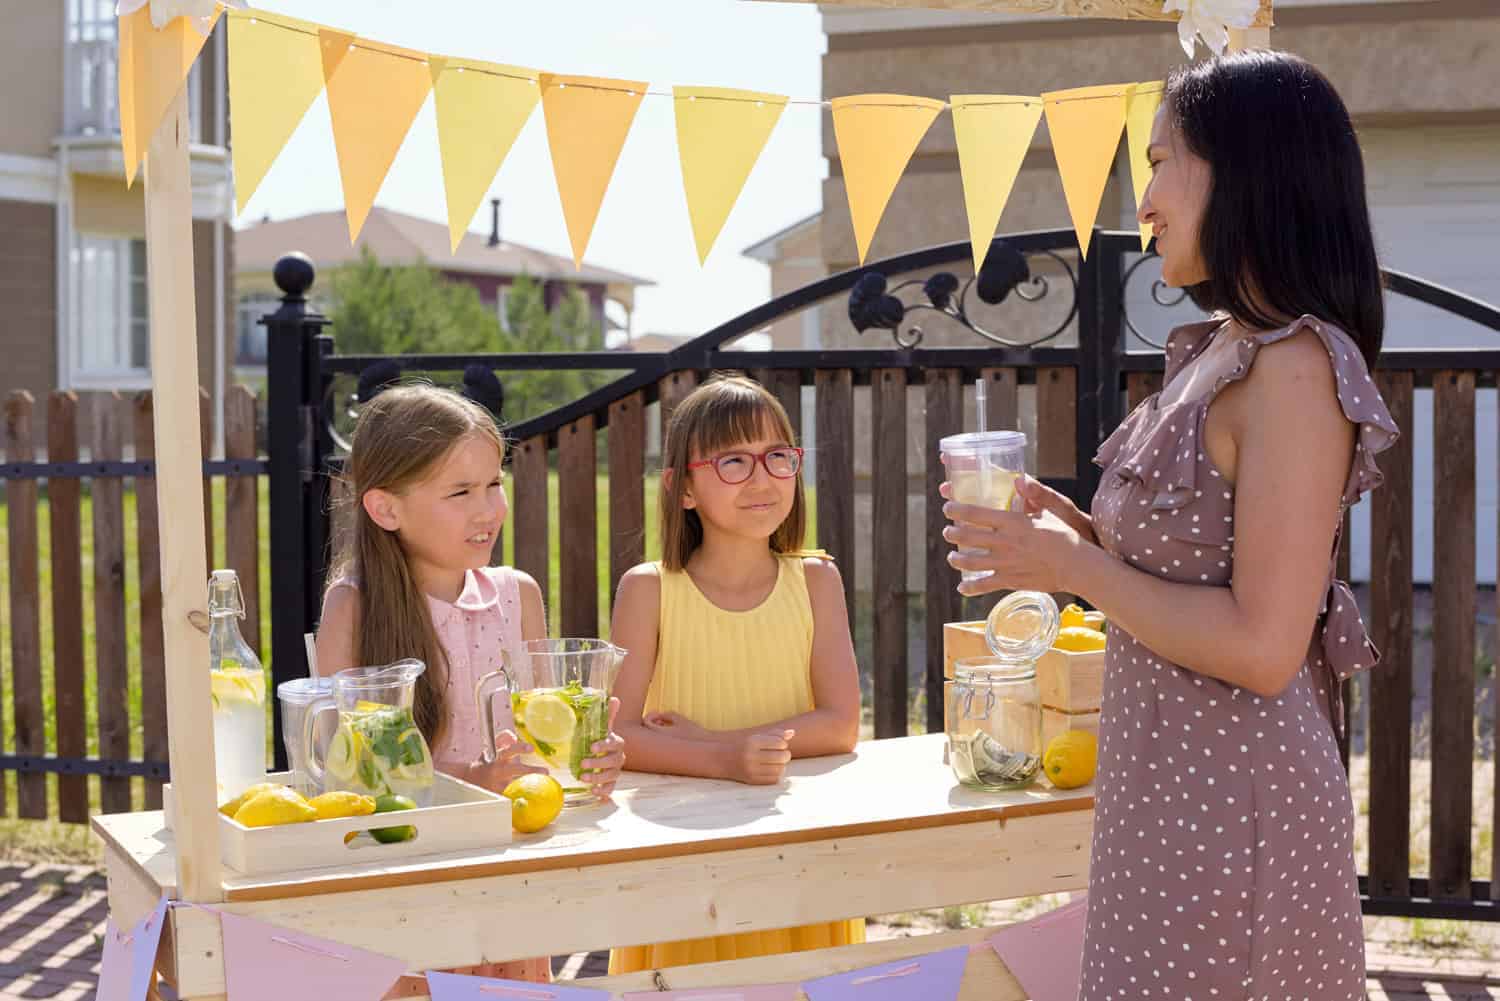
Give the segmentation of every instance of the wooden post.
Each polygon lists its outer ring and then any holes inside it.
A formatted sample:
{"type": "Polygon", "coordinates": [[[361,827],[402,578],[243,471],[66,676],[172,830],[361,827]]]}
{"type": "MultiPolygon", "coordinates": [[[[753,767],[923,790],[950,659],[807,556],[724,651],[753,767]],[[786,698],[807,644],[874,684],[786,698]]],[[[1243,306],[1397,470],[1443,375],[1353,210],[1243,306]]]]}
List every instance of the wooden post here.
{"type": "Polygon", "coordinates": [[[179,90],[162,124],[151,138],[146,158],[145,191],[154,428],[169,749],[179,894],[186,901],[210,902],[222,900],[206,610],[206,565],[193,255],[188,103],[185,85],[179,90]]]}

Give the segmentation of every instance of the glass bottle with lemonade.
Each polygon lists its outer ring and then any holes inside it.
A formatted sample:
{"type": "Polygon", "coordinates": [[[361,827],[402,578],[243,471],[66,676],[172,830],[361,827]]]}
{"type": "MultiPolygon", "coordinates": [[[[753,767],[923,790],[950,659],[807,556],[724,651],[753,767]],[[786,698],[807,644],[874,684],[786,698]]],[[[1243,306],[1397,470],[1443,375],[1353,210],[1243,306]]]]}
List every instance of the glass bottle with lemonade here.
{"type": "Polygon", "coordinates": [[[217,795],[216,801],[223,804],[264,779],[266,768],[266,684],[263,666],[240,632],[238,622],[246,613],[237,575],[234,570],[214,570],[209,583],[211,697],[217,795]]]}

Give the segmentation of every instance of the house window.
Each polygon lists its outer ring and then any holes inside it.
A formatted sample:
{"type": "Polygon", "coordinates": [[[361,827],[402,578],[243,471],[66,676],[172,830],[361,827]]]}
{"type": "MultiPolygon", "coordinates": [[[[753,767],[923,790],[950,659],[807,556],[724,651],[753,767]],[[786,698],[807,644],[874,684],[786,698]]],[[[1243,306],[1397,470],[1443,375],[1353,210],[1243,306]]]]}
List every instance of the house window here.
{"type": "MultiPolygon", "coordinates": [[[[118,32],[116,12],[117,0],[67,0],[67,37],[64,130],[69,135],[106,135],[119,133],[118,66],[118,32]]],[[[188,89],[191,142],[203,142],[203,127],[202,74],[196,61],[189,75],[188,89]]]]}
{"type": "Polygon", "coordinates": [[[77,295],[77,321],[72,337],[71,366],[72,382],[123,388],[144,385],[149,379],[149,333],[145,241],[83,234],[77,238],[71,252],[72,276],[77,295]]]}
{"type": "Polygon", "coordinates": [[[235,364],[239,366],[265,366],[268,361],[268,328],[259,321],[265,316],[276,312],[281,307],[281,300],[269,294],[249,294],[240,298],[237,310],[237,320],[235,364]]]}

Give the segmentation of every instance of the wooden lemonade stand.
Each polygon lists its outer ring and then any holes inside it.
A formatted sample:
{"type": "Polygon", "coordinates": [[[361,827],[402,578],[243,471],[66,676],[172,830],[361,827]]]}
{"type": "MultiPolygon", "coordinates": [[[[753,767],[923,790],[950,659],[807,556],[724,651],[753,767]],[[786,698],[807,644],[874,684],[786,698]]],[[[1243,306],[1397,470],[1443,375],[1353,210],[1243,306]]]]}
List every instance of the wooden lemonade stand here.
{"type": "MultiPolygon", "coordinates": [[[[206,579],[193,277],[187,93],[181,86],[145,154],[148,274],[170,768],[173,785],[171,824],[161,811],[94,817],[93,827],[104,843],[111,915],[124,928],[151,911],[162,894],[402,959],[415,971],[752,930],[1086,888],[1092,823],[1092,789],[1061,792],[1042,785],[1012,793],[982,794],[958,787],[943,760],[942,734],[865,743],[853,755],[795,761],[775,787],[625,773],[611,805],[569,811],[541,834],[522,836],[499,830],[487,847],[395,858],[364,848],[330,864],[247,876],[221,864],[221,817],[217,812],[204,589],[206,579]]],[[[797,981],[985,940],[991,929],[973,930],[586,981],[579,985],[613,991],[696,988],[797,981]]],[[[208,909],[172,908],[158,955],[158,969],[185,1000],[226,996],[220,918],[208,909]]],[[[879,0],[880,4],[1165,20],[1157,0],[879,0]]],[[[971,953],[960,998],[1020,999],[1026,996],[991,950],[971,953]]],[[[1233,46],[1269,45],[1269,26],[1238,32],[1233,46]]],[[[1261,24],[1269,25],[1270,1],[1262,0],[1261,24]]]]}

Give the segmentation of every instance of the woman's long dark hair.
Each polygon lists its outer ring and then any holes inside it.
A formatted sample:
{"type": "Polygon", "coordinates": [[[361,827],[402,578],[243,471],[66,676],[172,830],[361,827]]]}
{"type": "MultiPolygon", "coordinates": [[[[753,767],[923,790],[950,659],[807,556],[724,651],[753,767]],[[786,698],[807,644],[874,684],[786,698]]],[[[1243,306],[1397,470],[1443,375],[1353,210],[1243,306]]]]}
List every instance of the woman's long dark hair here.
{"type": "Polygon", "coordinates": [[[1274,329],[1306,313],[1338,325],[1355,340],[1371,369],[1379,353],[1384,333],[1383,286],[1368,211],[1362,155],[1348,111],[1327,77],[1303,59],[1283,52],[1251,50],[1180,68],[1168,78],[1164,103],[1173,125],[1191,152],[1208,162],[1213,178],[1198,237],[1209,278],[1188,290],[1201,309],[1223,311],[1249,329],[1274,329]]]}

